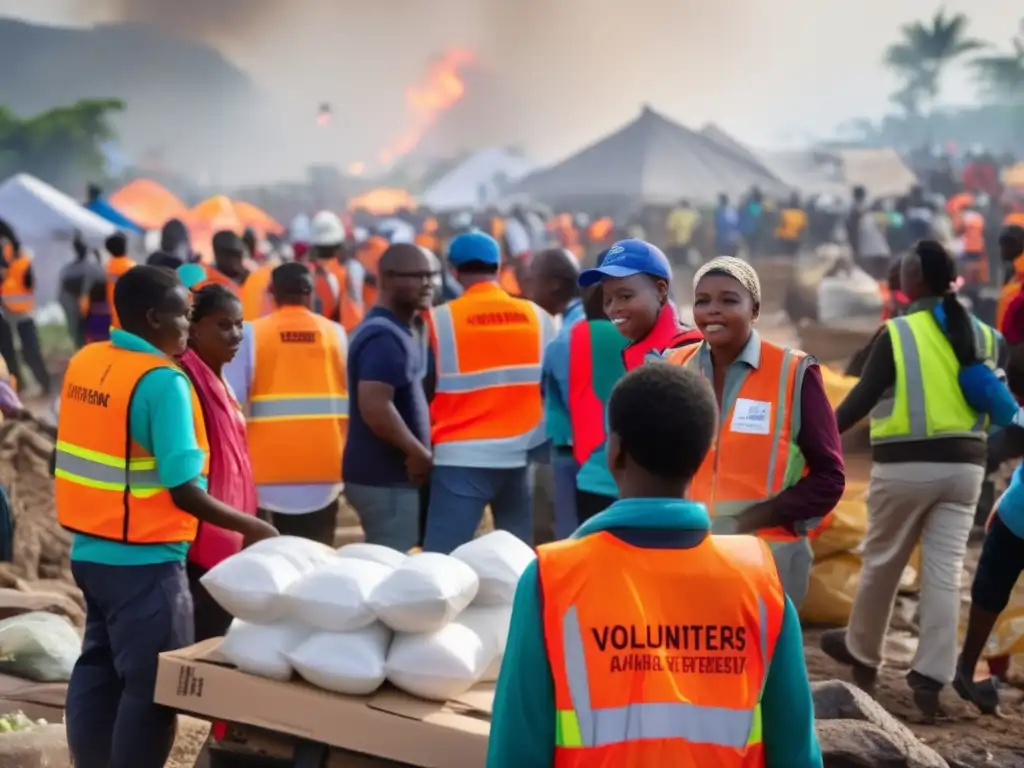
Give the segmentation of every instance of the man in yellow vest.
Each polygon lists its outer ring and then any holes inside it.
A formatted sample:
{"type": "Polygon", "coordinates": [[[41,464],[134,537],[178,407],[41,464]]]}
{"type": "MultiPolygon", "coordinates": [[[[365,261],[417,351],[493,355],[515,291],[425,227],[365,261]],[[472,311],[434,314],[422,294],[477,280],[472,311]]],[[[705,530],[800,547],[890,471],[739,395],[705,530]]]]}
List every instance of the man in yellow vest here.
{"type": "MultiPolygon", "coordinates": [[[[21,353],[44,397],[49,395],[51,385],[50,376],[44,361],[34,318],[35,307],[35,278],[32,267],[32,257],[17,240],[11,240],[5,275],[0,288],[0,296],[4,320],[17,332],[21,345],[21,353]]],[[[19,381],[23,382],[17,358],[7,361],[11,371],[19,381]]]]}
{"type": "Polygon", "coordinates": [[[348,424],[347,367],[347,337],[342,326],[313,312],[314,277],[304,263],[290,262],[276,267],[270,279],[276,310],[246,325],[240,350],[223,372],[246,412],[250,454],[262,516],[272,519],[281,532],[333,545],[339,496],[342,489],[342,459],[348,424]]]}
{"type": "Polygon", "coordinates": [[[798,193],[793,193],[787,206],[779,212],[775,235],[780,251],[788,255],[794,255],[798,252],[808,224],[808,218],[801,204],[798,193]]]}
{"type": "Polygon", "coordinates": [[[511,296],[499,285],[500,249],[496,239],[480,231],[470,231],[452,240],[447,257],[465,291],[462,296],[431,310],[430,323],[435,382],[431,413],[434,458],[424,544],[425,550],[447,553],[472,538],[486,506],[490,505],[497,527],[511,532],[527,543],[532,541],[532,513],[528,474],[529,452],[545,443],[540,386],[543,350],[555,335],[554,319],[533,302],[511,296]]]}

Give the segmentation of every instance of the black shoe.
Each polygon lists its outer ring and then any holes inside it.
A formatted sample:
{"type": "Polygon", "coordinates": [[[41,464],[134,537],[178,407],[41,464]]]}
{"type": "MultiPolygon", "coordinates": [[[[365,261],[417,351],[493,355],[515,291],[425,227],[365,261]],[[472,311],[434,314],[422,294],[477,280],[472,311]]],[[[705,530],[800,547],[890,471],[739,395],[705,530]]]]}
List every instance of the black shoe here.
{"type": "Polygon", "coordinates": [[[989,678],[976,684],[970,671],[963,669],[960,659],[958,658],[955,677],[952,684],[954,689],[961,698],[975,705],[983,714],[998,715],[1000,702],[999,697],[998,684],[994,678],[989,678]]]}
{"type": "Polygon", "coordinates": [[[944,684],[912,670],[905,675],[907,682],[912,691],[914,703],[924,716],[930,720],[945,715],[940,702],[940,694],[944,684]]]}
{"type": "Polygon", "coordinates": [[[851,654],[848,648],[846,640],[846,629],[835,629],[824,631],[820,639],[820,647],[823,652],[838,663],[851,667],[854,684],[869,694],[873,694],[877,680],[878,670],[862,663],[851,654]]]}

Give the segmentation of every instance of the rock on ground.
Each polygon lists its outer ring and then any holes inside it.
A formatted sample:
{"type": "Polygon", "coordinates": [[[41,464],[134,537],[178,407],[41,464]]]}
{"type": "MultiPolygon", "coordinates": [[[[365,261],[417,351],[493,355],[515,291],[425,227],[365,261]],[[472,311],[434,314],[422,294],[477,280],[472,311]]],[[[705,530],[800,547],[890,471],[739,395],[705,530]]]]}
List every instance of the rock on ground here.
{"type": "Polygon", "coordinates": [[[866,693],[846,682],[834,680],[812,684],[816,719],[827,722],[819,724],[819,732],[826,765],[830,768],[853,768],[857,766],[874,766],[898,768],[949,768],[947,761],[917,738],[910,729],[901,723],[866,693]]]}

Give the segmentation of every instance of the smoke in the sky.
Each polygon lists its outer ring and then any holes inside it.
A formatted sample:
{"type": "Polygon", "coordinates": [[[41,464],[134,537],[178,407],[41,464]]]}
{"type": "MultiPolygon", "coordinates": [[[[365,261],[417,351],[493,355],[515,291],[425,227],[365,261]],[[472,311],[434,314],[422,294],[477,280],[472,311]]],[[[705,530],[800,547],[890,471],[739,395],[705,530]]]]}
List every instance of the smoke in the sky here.
{"type": "MultiPolygon", "coordinates": [[[[458,112],[460,141],[520,144],[536,159],[553,160],[633,117],[645,102],[694,127],[712,118],[740,137],[764,145],[777,141],[785,133],[791,142],[827,135],[842,119],[881,114],[894,84],[881,67],[882,54],[902,23],[932,15],[940,4],[937,0],[860,0],[856,3],[823,3],[818,0],[720,0],[711,4],[705,0],[36,0],[0,0],[0,8],[52,21],[138,21],[216,46],[272,96],[274,111],[286,117],[279,142],[258,156],[261,178],[295,175],[311,161],[345,164],[369,157],[404,131],[404,89],[423,75],[430,58],[453,44],[477,51],[483,84],[470,91],[458,112]],[[315,131],[313,115],[321,102],[331,102],[335,116],[329,131],[315,131]]],[[[945,0],[948,11],[968,14],[972,33],[1004,46],[1015,31],[1020,8],[1000,0],[945,0]]],[[[961,76],[945,94],[962,103],[977,91],[961,76]]],[[[145,60],[127,64],[145,68],[145,60]]]]}
{"type": "Polygon", "coordinates": [[[295,132],[274,151],[290,159],[352,161],[373,155],[389,135],[402,133],[405,88],[423,74],[427,60],[452,45],[468,46],[476,52],[481,72],[457,113],[459,142],[515,144],[542,158],[559,154],[633,116],[644,102],[676,101],[684,90],[697,102],[705,101],[714,79],[726,78],[743,64],[744,28],[733,23],[742,0],[725,0],[712,5],[696,0],[525,0],[321,0],[110,0],[88,3],[87,20],[147,22],[169,32],[217,46],[271,93],[278,108],[291,117],[295,132]],[[313,111],[320,102],[331,102],[336,116],[328,138],[311,130],[313,111]],[[716,73],[712,79],[692,73],[714,60],[716,73]],[[720,45],[728,30],[730,53],[724,56],[720,45]]]}

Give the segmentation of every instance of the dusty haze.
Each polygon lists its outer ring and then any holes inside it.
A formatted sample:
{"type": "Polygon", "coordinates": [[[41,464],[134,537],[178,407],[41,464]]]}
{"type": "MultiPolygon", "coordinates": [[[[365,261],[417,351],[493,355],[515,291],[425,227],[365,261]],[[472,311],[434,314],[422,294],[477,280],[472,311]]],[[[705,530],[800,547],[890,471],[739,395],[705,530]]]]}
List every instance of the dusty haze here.
{"type": "MultiPolygon", "coordinates": [[[[252,170],[262,177],[296,176],[312,160],[346,164],[369,156],[403,129],[403,89],[423,74],[428,59],[451,44],[476,49],[486,84],[467,95],[458,134],[468,141],[521,144],[538,161],[553,160],[632,117],[645,102],[692,126],[713,119],[742,138],[765,146],[826,135],[837,123],[854,116],[877,116],[885,109],[892,82],[878,64],[899,23],[927,16],[938,8],[936,0],[865,0],[843,4],[801,0],[587,0],[177,0],[0,0],[0,13],[53,23],[80,24],[120,20],[143,21],[216,46],[268,91],[278,112],[285,114],[280,139],[252,170]],[[330,127],[316,131],[312,117],[319,102],[331,102],[336,116],[330,127]]],[[[945,7],[971,15],[973,34],[998,42],[1008,41],[1016,30],[1020,11],[1004,0],[960,0],[945,7]]],[[[965,102],[974,95],[963,74],[953,74],[947,92],[948,101],[965,102]]]]}

